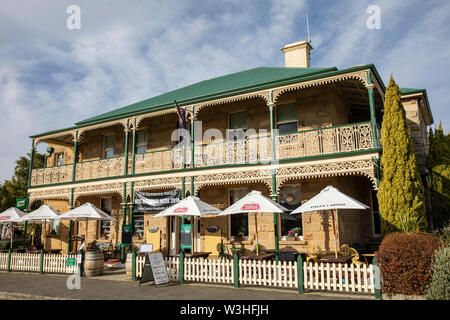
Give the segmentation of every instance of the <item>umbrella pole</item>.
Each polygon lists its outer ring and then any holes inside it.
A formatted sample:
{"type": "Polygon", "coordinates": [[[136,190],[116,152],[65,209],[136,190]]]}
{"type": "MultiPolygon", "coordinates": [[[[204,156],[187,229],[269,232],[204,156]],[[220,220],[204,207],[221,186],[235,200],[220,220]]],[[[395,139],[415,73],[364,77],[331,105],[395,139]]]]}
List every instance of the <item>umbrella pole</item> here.
{"type": "Polygon", "coordinates": [[[85,244],[85,249],[87,249],[87,245],[88,233],[88,217],[86,220],[86,229],[85,244]]]}
{"type": "Polygon", "coordinates": [[[258,231],[257,218],[257,214],[259,213],[255,212],[255,223],[256,239],[256,252],[258,257],[259,253],[259,249],[258,236],[258,231]]]}
{"type": "Polygon", "coordinates": [[[336,259],[338,255],[337,252],[337,243],[336,232],[336,228],[335,221],[334,212],[338,210],[337,209],[334,209],[331,211],[332,215],[333,229],[334,239],[335,251],[335,255],[336,259]]]}
{"type": "Polygon", "coordinates": [[[46,220],[44,220],[44,225],[43,240],[44,241],[43,248],[45,252],[46,246],[46,220]]]}

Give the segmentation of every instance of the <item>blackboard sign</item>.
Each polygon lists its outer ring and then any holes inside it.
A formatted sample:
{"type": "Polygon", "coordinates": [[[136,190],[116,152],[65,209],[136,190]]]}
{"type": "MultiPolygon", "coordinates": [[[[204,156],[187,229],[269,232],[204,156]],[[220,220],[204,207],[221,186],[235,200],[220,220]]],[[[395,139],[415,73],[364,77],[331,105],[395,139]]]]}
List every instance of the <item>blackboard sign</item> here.
{"type": "Polygon", "coordinates": [[[130,224],[126,224],[122,226],[122,244],[131,244],[132,242],[132,225],[130,224]]]}
{"type": "Polygon", "coordinates": [[[142,274],[140,281],[139,286],[143,283],[153,281],[155,285],[163,284],[165,283],[169,283],[169,280],[167,272],[166,265],[161,252],[156,253],[148,254],[147,253],[142,274]]]}

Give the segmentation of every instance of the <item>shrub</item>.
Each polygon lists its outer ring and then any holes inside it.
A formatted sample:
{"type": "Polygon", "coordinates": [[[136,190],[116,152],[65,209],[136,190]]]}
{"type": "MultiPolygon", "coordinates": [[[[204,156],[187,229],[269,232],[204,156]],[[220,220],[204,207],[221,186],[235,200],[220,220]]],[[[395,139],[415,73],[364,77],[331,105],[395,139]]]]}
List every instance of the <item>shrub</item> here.
{"type": "Polygon", "coordinates": [[[431,267],[435,252],[441,244],[440,239],[431,234],[420,232],[412,232],[410,233],[394,233],[386,236],[380,246],[379,250],[376,254],[379,264],[383,281],[382,287],[382,291],[389,295],[394,294],[423,295],[425,289],[431,281],[431,267]]]}
{"type": "Polygon", "coordinates": [[[442,242],[444,246],[450,246],[450,222],[448,222],[445,226],[436,232],[435,235],[439,237],[442,242]]]}
{"type": "MultiPolygon", "coordinates": [[[[6,250],[10,249],[11,241],[9,240],[0,240],[0,250],[6,250]]],[[[14,239],[13,242],[13,249],[16,248],[21,247],[23,244],[23,239],[14,239]]],[[[25,245],[26,247],[30,245],[30,241],[27,239],[25,243],[25,245]]]]}
{"type": "Polygon", "coordinates": [[[432,300],[450,300],[450,247],[446,246],[448,247],[443,247],[436,251],[435,258],[433,262],[432,269],[432,280],[429,287],[426,290],[426,298],[432,300]]]}

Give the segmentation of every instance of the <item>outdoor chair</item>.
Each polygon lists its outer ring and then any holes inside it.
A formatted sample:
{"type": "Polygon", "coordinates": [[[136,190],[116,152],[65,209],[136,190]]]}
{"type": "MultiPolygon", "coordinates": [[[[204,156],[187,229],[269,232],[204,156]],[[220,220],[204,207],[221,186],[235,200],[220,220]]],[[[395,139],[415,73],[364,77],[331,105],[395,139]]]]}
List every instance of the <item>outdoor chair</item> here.
{"type": "Polygon", "coordinates": [[[347,244],[343,244],[340,248],[340,253],[345,256],[351,256],[352,258],[352,263],[356,265],[360,265],[364,263],[364,262],[359,261],[359,254],[357,250],[355,248],[351,247],[347,244]]]}
{"type": "Polygon", "coordinates": [[[317,262],[319,259],[322,253],[322,252],[319,246],[313,246],[308,244],[307,250],[307,254],[306,261],[308,264],[312,259],[312,261],[317,262]]]}

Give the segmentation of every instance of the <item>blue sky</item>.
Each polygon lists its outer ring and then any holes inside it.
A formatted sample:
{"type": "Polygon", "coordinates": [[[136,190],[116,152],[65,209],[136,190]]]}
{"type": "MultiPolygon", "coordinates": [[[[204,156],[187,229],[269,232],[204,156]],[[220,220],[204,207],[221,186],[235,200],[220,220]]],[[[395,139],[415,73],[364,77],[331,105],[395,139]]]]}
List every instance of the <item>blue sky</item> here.
{"type": "Polygon", "coordinates": [[[427,0],[381,1],[344,0],[340,1],[322,0],[240,0],[141,1],[67,0],[2,0],[0,7],[0,110],[2,114],[0,132],[0,181],[11,178],[16,158],[30,151],[31,141],[29,135],[70,126],[83,119],[199,81],[230,73],[261,66],[284,66],[284,57],[280,49],[286,44],[306,39],[306,12],[310,16],[312,46],[311,61],[312,67],[348,67],[359,64],[373,63],[386,84],[391,73],[401,87],[426,88],[436,125],[441,121],[446,131],[450,130],[450,112],[446,112],[449,100],[450,41],[450,1],[427,0]],[[69,30],[66,26],[67,6],[77,4],[81,10],[81,30],[69,30]],[[368,30],[366,23],[369,16],[366,12],[368,5],[378,5],[381,11],[381,29],[368,30]]]}

